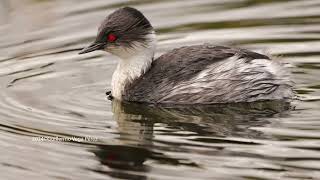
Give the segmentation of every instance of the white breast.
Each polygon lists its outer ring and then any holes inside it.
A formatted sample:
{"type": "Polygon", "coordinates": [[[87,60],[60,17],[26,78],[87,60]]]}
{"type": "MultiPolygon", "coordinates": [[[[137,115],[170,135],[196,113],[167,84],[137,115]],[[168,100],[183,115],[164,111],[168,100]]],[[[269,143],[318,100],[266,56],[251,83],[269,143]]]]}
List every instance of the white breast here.
{"type": "Polygon", "coordinates": [[[133,49],[126,50],[120,53],[122,55],[117,55],[121,58],[113,75],[111,84],[112,88],[112,96],[120,101],[122,98],[122,94],[126,85],[130,83],[137,78],[143,75],[150,67],[153,59],[156,43],[155,34],[153,33],[148,35],[149,43],[147,46],[138,45],[133,49]]]}

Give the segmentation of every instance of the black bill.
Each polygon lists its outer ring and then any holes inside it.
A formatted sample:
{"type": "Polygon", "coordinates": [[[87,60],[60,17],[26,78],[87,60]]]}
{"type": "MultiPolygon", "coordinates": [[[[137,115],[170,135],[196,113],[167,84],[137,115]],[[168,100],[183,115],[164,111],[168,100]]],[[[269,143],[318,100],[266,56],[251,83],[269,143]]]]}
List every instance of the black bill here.
{"type": "Polygon", "coordinates": [[[102,50],[103,49],[105,44],[103,43],[94,43],[85,48],[80,51],[79,54],[83,54],[98,50],[102,50]]]}

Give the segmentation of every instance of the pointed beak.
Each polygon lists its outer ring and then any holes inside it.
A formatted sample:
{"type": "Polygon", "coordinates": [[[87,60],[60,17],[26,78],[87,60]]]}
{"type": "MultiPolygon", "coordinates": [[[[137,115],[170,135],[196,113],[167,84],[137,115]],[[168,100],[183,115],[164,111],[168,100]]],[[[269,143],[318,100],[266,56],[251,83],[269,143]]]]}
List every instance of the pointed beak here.
{"type": "Polygon", "coordinates": [[[83,54],[88,53],[94,51],[103,49],[105,44],[103,43],[92,43],[92,44],[85,48],[80,51],[79,54],[83,54]]]}

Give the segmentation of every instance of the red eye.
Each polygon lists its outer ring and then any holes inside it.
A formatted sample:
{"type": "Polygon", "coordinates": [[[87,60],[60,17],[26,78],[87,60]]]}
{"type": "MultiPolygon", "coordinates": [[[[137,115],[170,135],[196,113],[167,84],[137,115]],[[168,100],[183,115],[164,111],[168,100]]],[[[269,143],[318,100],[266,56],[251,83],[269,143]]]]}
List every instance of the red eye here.
{"type": "Polygon", "coordinates": [[[117,38],[117,36],[113,34],[109,34],[107,38],[108,41],[110,42],[114,42],[117,38]]]}

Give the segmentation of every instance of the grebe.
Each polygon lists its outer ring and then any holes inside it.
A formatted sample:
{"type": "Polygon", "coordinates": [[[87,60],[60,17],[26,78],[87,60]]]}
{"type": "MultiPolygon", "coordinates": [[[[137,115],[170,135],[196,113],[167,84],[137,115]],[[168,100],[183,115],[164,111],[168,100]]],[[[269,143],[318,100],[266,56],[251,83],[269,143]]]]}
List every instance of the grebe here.
{"type": "Polygon", "coordinates": [[[117,10],[108,16],[99,27],[96,39],[91,45],[83,49],[79,54],[83,54],[97,50],[103,50],[119,57],[120,60],[112,77],[112,97],[118,100],[144,103],[163,104],[206,104],[221,103],[248,102],[268,100],[289,100],[294,96],[293,87],[293,83],[290,79],[290,75],[280,63],[271,60],[268,56],[243,49],[211,45],[209,44],[188,46],[175,49],[154,60],[154,55],[156,48],[156,39],[155,32],[150,23],[141,12],[136,9],[129,7],[125,7],[117,10]]]}

